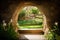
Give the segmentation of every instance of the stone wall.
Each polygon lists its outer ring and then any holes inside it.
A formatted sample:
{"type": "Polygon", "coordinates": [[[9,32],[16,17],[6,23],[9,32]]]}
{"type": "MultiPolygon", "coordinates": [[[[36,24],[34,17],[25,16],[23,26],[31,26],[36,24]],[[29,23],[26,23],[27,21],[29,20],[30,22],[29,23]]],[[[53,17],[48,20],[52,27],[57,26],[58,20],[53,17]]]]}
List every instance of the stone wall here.
{"type": "Polygon", "coordinates": [[[15,30],[16,28],[17,30],[17,24],[16,26],[18,17],[19,12],[24,6],[33,5],[39,7],[39,8],[46,17],[46,20],[48,28],[52,28],[55,21],[56,23],[56,21],[59,22],[60,18],[59,20],[60,16],[60,13],[59,8],[60,10],[59,5],[60,4],[58,0],[50,0],[52,1],[44,0],[46,1],[42,0],[36,0],[38,1],[34,0],[33,1],[31,0],[21,0],[23,1],[19,0],[15,0],[17,1],[11,0],[1,0],[0,3],[1,3],[0,8],[0,21],[1,23],[4,19],[6,22],[6,23],[10,23],[9,22],[12,18],[13,25],[15,30]],[[25,3],[25,4],[24,5],[24,3],[25,3]],[[26,4],[28,5],[25,5],[26,4]]]}

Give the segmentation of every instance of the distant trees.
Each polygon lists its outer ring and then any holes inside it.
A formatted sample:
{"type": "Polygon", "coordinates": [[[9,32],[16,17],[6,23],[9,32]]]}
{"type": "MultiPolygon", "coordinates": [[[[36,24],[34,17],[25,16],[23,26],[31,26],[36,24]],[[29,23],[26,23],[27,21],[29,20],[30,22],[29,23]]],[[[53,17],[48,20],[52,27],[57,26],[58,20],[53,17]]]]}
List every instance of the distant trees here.
{"type": "Polygon", "coordinates": [[[32,8],[31,10],[32,14],[38,14],[39,12],[39,10],[35,8],[32,8]]]}
{"type": "Polygon", "coordinates": [[[18,20],[23,20],[25,18],[26,10],[22,10],[19,15],[18,18],[18,20]]]}
{"type": "Polygon", "coordinates": [[[33,18],[38,14],[39,14],[39,10],[35,7],[28,7],[30,8],[23,9],[20,13],[18,17],[19,17],[18,20],[22,20],[26,19],[33,18]]]}
{"type": "Polygon", "coordinates": [[[38,24],[42,25],[42,22],[43,18],[41,14],[40,13],[39,9],[36,7],[26,7],[23,9],[22,10],[19,15],[18,18],[18,23],[21,24],[38,24]]]}

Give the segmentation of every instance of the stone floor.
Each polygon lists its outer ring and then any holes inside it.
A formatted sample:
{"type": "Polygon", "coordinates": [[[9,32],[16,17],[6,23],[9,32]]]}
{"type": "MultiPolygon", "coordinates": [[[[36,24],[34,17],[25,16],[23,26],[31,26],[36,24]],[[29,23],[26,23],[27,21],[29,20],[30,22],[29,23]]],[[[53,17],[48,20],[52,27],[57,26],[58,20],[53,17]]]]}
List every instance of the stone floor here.
{"type": "Polygon", "coordinates": [[[20,40],[45,40],[47,39],[43,36],[45,35],[39,35],[27,34],[21,34],[21,36],[20,40]]]}

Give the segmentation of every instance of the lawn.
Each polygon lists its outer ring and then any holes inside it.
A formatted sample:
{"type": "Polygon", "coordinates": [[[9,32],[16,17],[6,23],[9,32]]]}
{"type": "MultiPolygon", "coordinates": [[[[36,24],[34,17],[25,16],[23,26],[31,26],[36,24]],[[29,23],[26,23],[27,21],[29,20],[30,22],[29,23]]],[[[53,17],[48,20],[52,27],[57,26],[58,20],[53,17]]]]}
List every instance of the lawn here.
{"type": "Polygon", "coordinates": [[[17,27],[21,28],[19,29],[25,29],[25,28],[29,29],[34,28],[32,29],[37,28],[43,28],[42,25],[22,25],[17,27]]]}
{"type": "Polygon", "coordinates": [[[18,27],[21,29],[27,29],[25,28],[29,29],[33,28],[31,29],[38,28],[43,28],[42,23],[42,21],[38,21],[32,20],[19,20],[18,23],[18,27]]]}

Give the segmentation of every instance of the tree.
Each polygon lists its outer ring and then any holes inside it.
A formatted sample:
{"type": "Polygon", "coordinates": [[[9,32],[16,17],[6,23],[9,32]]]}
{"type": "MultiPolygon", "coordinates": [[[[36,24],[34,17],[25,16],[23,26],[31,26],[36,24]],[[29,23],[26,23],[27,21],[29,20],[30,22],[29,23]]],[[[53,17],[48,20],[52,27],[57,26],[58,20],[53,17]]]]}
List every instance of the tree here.
{"type": "Polygon", "coordinates": [[[23,20],[25,18],[26,10],[23,10],[19,13],[18,20],[23,20]]]}
{"type": "Polygon", "coordinates": [[[38,14],[39,12],[39,10],[35,8],[32,8],[31,11],[33,14],[38,14]]]}

